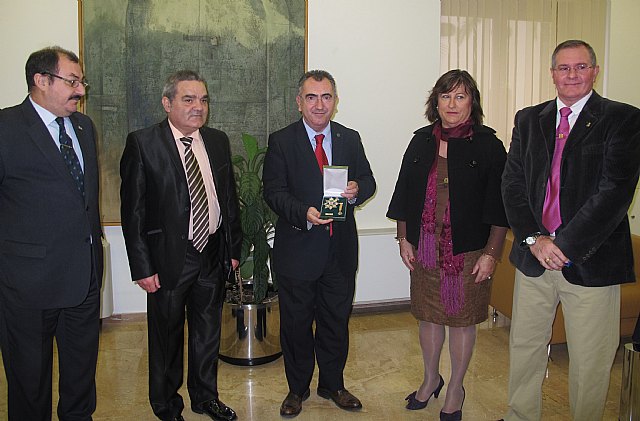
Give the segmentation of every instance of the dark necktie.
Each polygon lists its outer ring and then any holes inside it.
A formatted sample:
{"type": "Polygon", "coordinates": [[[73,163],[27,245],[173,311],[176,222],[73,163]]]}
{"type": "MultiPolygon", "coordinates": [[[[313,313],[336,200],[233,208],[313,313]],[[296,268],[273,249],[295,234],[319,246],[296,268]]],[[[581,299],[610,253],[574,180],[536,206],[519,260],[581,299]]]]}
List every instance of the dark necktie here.
{"type": "Polygon", "coordinates": [[[322,146],[323,141],[325,136],[324,134],[317,134],[314,138],[316,142],[315,154],[321,173],[323,172],[323,166],[328,164],[328,160],[325,152],[322,146]]]}
{"type": "Polygon", "coordinates": [[[192,241],[195,249],[201,252],[207,244],[209,233],[209,215],[208,202],[204,183],[201,171],[192,149],[192,144],[193,138],[189,137],[184,137],[179,140],[185,145],[185,149],[184,153],[187,176],[193,219],[193,237],[192,241]]]}
{"type": "Polygon", "coordinates": [[[71,175],[75,181],[78,189],[84,197],[84,177],[79,160],[73,148],[72,140],[66,132],[63,117],[57,117],[55,120],[59,127],[59,141],[61,154],[68,168],[71,175]]]}
{"type": "Polygon", "coordinates": [[[543,210],[542,221],[544,226],[551,233],[555,232],[562,222],[561,218],[559,197],[561,181],[560,179],[562,156],[566,141],[569,135],[570,129],[568,118],[572,111],[569,107],[564,107],[560,109],[560,122],[556,132],[556,140],[555,147],[543,210]]]}

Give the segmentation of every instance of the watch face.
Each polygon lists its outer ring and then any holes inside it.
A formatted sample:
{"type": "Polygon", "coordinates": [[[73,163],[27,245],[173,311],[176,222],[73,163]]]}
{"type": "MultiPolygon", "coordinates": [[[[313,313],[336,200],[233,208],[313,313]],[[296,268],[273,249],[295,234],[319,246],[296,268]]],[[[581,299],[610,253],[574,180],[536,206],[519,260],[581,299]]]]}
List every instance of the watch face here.
{"type": "Polygon", "coordinates": [[[525,239],[525,243],[530,246],[535,244],[537,239],[538,238],[534,236],[530,236],[525,239]]]}

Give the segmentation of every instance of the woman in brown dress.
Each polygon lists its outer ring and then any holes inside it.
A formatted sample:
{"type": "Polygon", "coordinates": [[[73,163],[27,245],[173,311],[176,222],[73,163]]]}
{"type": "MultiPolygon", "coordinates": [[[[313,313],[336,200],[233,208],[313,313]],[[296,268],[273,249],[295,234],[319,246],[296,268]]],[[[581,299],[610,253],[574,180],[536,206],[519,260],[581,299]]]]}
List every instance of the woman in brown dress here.
{"type": "Polygon", "coordinates": [[[387,216],[397,221],[397,238],[403,263],[409,268],[411,279],[411,311],[419,321],[419,334],[424,363],[424,380],[418,389],[407,397],[406,407],[413,410],[425,408],[431,396],[438,397],[445,382],[439,372],[439,361],[445,337],[445,326],[449,326],[449,349],[451,360],[451,371],[444,404],[440,413],[440,420],[461,420],[465,395],[463,380],[473,352],[477,324],[487,319],[492,274],[502,250],[507,224],[500,192],[501,176],[506,157],[505,148],[492,129],[482,124],[483,116],[477,84],[467,71],[452,70],[439,77],[427,101],[425,115],[432,124],[416,131],[405,153],[387,216]]]}

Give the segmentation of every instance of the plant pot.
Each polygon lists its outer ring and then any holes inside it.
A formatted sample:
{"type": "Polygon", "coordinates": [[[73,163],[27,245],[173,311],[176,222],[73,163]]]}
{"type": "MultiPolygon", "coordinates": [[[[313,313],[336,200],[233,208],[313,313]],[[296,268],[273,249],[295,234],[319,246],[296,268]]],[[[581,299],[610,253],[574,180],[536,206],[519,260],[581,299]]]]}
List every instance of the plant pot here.
{"type": "Polygon", "coordinates": [[[236,365],[249,366],[264,364],[275,360],[282,355],[280,343],[280,329],[279,304],[277,295],[266,299],[261,304],[236,304],[228,301],[224,301],[223,308],[220,347],[220,359],[228,363],[236,365]]]}

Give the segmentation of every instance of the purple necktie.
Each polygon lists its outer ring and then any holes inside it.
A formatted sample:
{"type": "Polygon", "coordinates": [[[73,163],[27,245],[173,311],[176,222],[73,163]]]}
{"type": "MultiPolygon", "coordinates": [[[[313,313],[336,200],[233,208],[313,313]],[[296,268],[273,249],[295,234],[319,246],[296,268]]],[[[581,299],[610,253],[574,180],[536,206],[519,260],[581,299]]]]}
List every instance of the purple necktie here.
{"type": "Polygon", "coordinates": [[[547,188],[543,211],[542,220],[543,224],[550,233],[554,233],[562,222],[561,218],[559,197],[561,181],[560,178],[562,155],[570,130],[568,118],[572,111],[569,107],[564,107],[560,109],[560,122],[556,132],[556,143],[547,188]]]}

